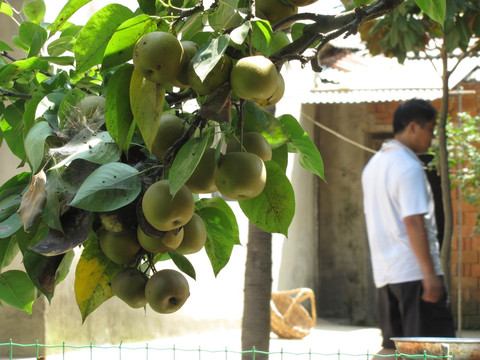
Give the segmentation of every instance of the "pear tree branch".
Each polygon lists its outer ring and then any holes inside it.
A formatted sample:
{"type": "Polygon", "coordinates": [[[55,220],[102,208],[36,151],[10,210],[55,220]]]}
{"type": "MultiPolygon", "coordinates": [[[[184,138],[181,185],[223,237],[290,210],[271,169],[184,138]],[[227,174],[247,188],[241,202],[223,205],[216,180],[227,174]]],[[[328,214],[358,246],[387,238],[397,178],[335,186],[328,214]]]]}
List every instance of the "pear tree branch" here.
{"type": "MultiPolygon", "coordinates": [[[[315,22],[304,27],[302,36],[297,39],[274,54],[270,58],[276,65],[278,69],[287,61],[292,60],[295,55],[301,55],[313,44],[317,41],[322,40],[315,50],[318,55],[319,50],[329,42],[334,39],[342,35],[346,37],[356,33],[360,25],[366,22],[382,16],[392,11],[405,0],[378,0],[373,4],[338,15],[300,14],[293,15],[274,25],[276,29],[286,22],[301,20],[311,20],[315,22]]],[[[321,70],[317,56],[299,58],[304,66],[308,61],[312,61],[312,68],[316,71],[321,70]]]]}
{"type": "Polygon", "coordinates": [[[21,99],[31,99],[32,97],[32,95],[23,93],[20,93],[5,89],[1,88],[0,89],[0,97],[4,97],[3,96],[21,99]]]}

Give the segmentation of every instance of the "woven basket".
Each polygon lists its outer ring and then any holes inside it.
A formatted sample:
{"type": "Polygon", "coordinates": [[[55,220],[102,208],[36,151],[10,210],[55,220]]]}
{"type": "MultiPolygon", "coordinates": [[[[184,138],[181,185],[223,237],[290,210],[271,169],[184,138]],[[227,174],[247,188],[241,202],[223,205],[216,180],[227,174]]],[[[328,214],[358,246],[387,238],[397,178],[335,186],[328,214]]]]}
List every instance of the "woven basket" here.
{"type": "Polygon", "coordinates": [[[281,338],[292,339],[300,339],[308,335],[316,323],[316,316],[315,299],[313,291],[307,288],[298,288],[298,289],[276,292],[272,293],[271,306],[271,331],[281,338]],[[310,298],[311,315],[301,303],[310,298]]]}

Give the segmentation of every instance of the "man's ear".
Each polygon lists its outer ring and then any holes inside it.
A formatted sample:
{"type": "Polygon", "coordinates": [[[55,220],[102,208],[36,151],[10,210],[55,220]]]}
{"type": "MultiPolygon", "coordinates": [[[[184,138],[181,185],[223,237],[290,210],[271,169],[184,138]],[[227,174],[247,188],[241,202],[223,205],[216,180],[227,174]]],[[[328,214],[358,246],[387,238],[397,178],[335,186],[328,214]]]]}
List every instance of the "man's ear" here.
{"type": "Polygon", "coordinates": [[[412,121],[407,125],[406,130],[408,130],[406,131],[410,133],[414,133],[418,130],[419,126],[416,122],[412,121]]]}
{"type": "Polygon", "coordinates": [[[405,132],[412,134],[415,132],[416,128],[415,125],[416,127],[415,121],[410,121],[412,122],[409,122],[407,126],[405,128],[405,132]]]}

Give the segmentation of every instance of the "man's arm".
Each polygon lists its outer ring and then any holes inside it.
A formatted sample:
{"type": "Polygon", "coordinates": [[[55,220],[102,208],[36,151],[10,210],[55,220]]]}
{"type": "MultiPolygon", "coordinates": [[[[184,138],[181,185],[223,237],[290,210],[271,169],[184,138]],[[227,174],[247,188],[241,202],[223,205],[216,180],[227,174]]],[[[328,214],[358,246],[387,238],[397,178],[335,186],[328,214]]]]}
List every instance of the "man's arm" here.
{"type": "Polygon", "coordinates": [[[414,253],[419,263],[423,274],[423,278],[422,282],[424,290],[423,289],[422,299],[427,302],[438,302],[441,298],[443,294],[443,283],[440,277],[436,275],[433,261],[431,256],[430,251],[426,228],[425,227],[423,215],[412,215],[406,217],[403,219],[408,237],[414,253]]]}

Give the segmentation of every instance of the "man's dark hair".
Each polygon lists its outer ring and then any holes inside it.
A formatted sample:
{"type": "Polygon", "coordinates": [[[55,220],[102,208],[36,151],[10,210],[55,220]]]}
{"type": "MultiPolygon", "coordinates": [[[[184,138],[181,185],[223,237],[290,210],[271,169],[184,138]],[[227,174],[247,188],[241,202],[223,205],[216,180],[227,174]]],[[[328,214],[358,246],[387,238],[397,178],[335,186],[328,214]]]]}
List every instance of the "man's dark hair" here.
{"type": "Polygon", "coordinates": [[[393,120],[393,128],[394,134],[400,133],[413,121],[420,125],[422,128],[426,124],[432,121],[435,121],[438,113],[436,109],[428,102],[424,100],[420,99],[411,99],[400,104],[394,113],[393,120]]]}

